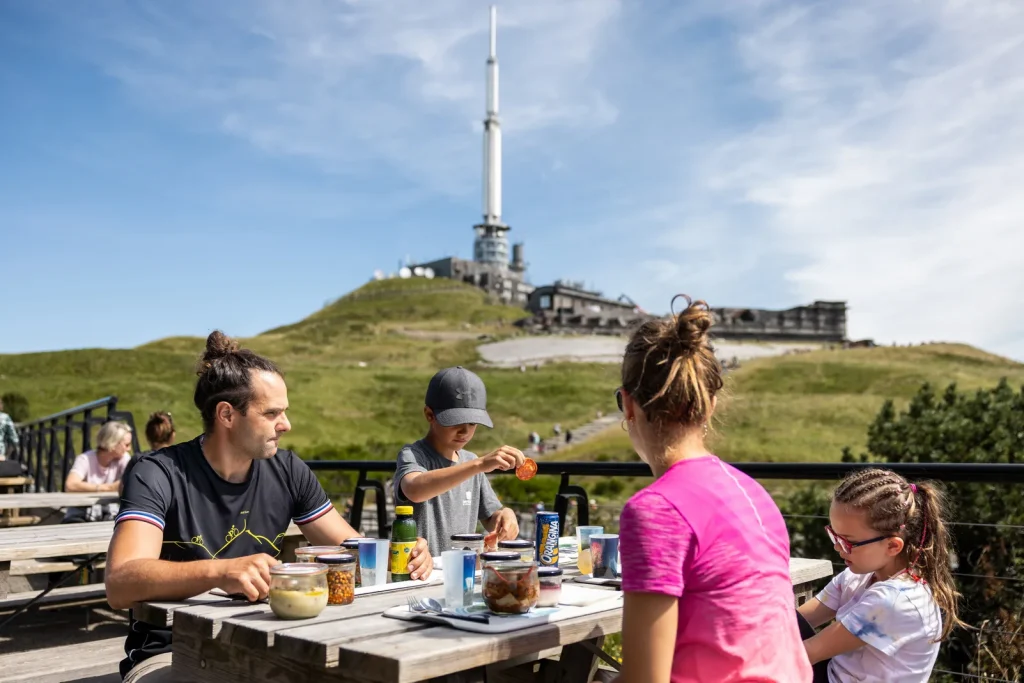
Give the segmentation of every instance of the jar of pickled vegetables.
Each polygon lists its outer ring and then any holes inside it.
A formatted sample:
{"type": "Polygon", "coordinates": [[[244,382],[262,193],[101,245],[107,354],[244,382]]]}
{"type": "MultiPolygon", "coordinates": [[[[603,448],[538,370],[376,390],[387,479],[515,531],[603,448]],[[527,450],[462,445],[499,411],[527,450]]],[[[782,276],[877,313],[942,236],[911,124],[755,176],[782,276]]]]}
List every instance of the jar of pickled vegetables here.
{"type": "Polygon", "coordinates": [[[316,561],[327,566],[328,605],[349,605],[355,600],[355,573],[358,561],[351,554],[343,553],[342,554],[320,555],[316,561]]]}
{"type": "Polygon", "coordinates": [[[283,563],[270,568],[271,580],[269,594],[270,607],[274,614],[282,619],[305,619],[317,617],[328,604],[327,565],[316,563],[283,563]]]}

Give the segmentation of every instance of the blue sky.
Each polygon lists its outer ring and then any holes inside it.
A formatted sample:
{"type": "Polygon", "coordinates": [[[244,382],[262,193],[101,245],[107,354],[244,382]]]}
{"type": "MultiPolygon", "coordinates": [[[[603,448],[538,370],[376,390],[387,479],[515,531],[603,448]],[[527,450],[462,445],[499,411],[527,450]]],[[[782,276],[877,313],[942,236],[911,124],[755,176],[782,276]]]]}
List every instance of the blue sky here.
{"type": "MultiPolygon", "coordinates": [[[[521,0],[498,5],[506,219],[525,246],[534,284],[562,277],[584,280],[612,296],[627,292],[649,310],[662,311],[680,290],[722,306],[788,307],[818,299],[847,299],[851,335],[884,342],[963,341],[1023,360],[1024,229],[1024,6],[1018,2],[725,2],[521,0]]],[[[96,346],[127,347],[172,334],[203,335],[215,327],[244,336],[299,319],[407,256],[417,260],[471,253],[472,226],[479,218],[487,3],[464,0],[180,2],[0,0],[0,245],[4,267],[0,353],[96,346]]]]}

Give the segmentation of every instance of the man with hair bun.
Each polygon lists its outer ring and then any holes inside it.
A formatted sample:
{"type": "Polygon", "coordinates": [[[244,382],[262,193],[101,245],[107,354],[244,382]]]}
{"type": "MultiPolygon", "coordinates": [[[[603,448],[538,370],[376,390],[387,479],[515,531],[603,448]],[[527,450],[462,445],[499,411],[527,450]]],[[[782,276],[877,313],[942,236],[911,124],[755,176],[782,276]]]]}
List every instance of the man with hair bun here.
{"type": "MultiPolygon", "coordinates": [[[[359,534],[342,519],[309,467],[292,451],[279,449],[279,439],[290,430],[287,389],[282,373],[272,361],[242,347],[217,330],[209,336],[199,366],[194,402],[203,419],[204,433],[195,439],[140,456],[125,477],[121,505],[108,553],[106,583],[108,603],[115,609],[129,608],[135,603],[154,600],[182,600],[216,588],[256,601],[268,597],[271,567],[277,563],[287,528],[293,521],[312,545],[336,545],[359,534]]],[[[152,683],[171,681],[171,631],[133,620],[120,669],[125,681],[152,683]]],[[[408,562],[413,579],[429,577],[433,564],[425,541],[420,538],[408,562]]]]}

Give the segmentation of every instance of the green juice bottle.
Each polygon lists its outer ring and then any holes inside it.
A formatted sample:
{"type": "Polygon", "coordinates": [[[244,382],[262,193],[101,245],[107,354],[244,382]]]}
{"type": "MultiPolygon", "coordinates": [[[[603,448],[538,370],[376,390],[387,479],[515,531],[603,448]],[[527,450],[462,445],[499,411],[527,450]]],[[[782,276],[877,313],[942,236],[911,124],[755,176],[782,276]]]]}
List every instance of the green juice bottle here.
{"type": "Polygon", "coordinates": [[[418,533],[416,524],[413,516],[413,506],[396,506],[396,519],[392,526],[390,550],[390,560],[391,582],[409,581],[410,577],[408,566],[410,555],[417,543],[418,533]]]}

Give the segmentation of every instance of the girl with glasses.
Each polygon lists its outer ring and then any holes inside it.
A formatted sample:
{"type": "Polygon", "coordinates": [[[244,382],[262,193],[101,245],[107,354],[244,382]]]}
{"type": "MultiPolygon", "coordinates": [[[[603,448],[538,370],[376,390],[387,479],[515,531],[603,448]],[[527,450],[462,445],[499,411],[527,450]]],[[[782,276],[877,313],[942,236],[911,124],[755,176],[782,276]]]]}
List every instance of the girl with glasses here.
{"type": "Polygon", "coordinates": [[[829,514],[830,522],[824,529],[847,567],[816,597],[799,608],[806,632],[829,622],[834,622],[804,642],[815,671],[815,682],[844,683],[856,681],[891,681],[899,683],[928,682],[941,642],[956,625],[963,625],[957,616],[958,599],[949,564],[951,550],[942,492],[930,483],[913,484],[891,471],[867,468],[849,475],[834,492],[829,514]]]}

